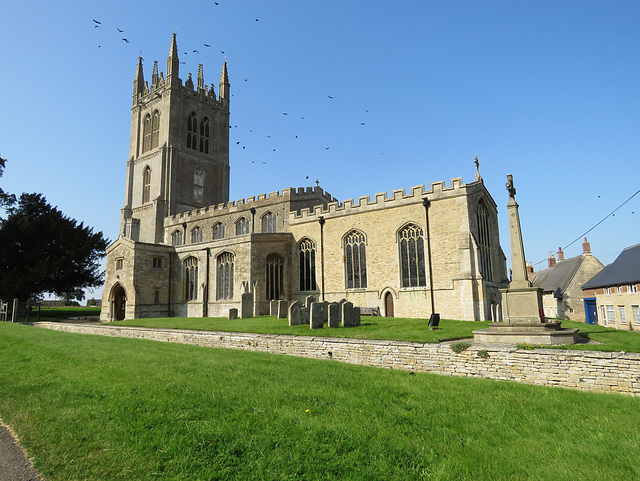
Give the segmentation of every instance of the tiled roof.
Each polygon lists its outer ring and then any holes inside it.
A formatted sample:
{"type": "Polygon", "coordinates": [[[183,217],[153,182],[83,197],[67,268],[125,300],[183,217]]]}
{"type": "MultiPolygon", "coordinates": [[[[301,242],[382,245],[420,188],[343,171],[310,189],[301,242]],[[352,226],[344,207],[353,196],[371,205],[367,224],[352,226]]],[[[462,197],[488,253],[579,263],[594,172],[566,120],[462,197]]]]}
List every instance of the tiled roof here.
{"type": "Polygon", "coordinates": [[[559,261],[555,266],[538,272],[533,281],[533,286],[542,288],[544,292],[554,292],[559,288],[562,292],[567,288],[571,280],[582,263],[584,257],[581,255],[579,256],[559,261]]]}
{"type": "Polygon", "coordinates": [[[608,265],[601,271],[583,285],[582,289],[620,285],[640,282],[640,244],[639,244],[623,250],[613,263],[608,265]]]}

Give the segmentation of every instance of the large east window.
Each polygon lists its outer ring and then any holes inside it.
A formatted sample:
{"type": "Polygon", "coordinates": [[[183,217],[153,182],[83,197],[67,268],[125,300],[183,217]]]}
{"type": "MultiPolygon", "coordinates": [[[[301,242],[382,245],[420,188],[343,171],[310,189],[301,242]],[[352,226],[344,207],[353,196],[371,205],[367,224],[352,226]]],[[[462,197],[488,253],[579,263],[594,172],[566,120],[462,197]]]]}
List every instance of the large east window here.
{"type": "Polygon", "coordinates": [[[493,278],[491,258],[491,224],[488,211],[483,200],[478,203],[477,215],[478,231],[478,237],[477,242],[479,251],[480,269],[482,276],[486,281],[493,282],[493,278]]]}
{"type": "Polygon", "coordinates": [[[424,244],[424,233],[422,228],[414,224],[409,224],[399,232],[400,267],[401,273],[402,287],[421,287],[426,286],[424,244]]]}
{"type": "Polygon", "coordinates": [[[366,240],[364,234],[358,231],[352,231],[345,236],[344,245],[345,272],[346,282],[346,288],[367,288],[366,256],[366,240]]]}
{"type": "Polygon", "coordinates": [[[234,255],[228,252],[224,252],[217,257],[217,284],[216,299],[233,299],[234,255]]]}
{"type": "Polygon", "coordinates": [[[185,280],[184,301],[197,300],[198,280],[198,261],[196,257],[190,256],[184,262],[184,282],[185,280]]]}
{"type": "Polygon", "coordinates": [[[311,240],[305,237],[299,244],[299,259],[300,263],[299,270],[300,280],[299,287],[300,291],[313,291],[317,290],[316,279],[315,253],[316,255],[315,243],[311,240]]]}

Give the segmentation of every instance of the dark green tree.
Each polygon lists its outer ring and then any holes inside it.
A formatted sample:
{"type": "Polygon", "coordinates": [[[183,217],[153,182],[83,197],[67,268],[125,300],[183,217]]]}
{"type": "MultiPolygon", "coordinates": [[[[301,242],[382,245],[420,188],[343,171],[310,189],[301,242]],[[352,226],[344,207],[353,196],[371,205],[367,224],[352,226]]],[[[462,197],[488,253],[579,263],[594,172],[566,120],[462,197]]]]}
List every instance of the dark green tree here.
{"type": "MultiPolygon", "coordinates": [[[[9,207],[14,204],[16,199],[15,195],[4,192],[2,188],[0,188],[0,208],[5,208],[9,207]]],[[[0,157],[0,177],[2,177],[6,163],[6,159],[0,157]]]]}
{"type": "Polygon", "coordinates": [[[22,194],[16,203],[7,209],[8,215],[6,219],[0,221],[0,298],[28,300],[46,292],[54,293],[60,297],[70,299],[75,298],[79,290],[100,285],[104,274],[100,269],[99,261],[104,256],[108,241],[101,232],[94,233],[92,229],[64,215],[60,210],[51,206],[41,194],[22,194]]]}

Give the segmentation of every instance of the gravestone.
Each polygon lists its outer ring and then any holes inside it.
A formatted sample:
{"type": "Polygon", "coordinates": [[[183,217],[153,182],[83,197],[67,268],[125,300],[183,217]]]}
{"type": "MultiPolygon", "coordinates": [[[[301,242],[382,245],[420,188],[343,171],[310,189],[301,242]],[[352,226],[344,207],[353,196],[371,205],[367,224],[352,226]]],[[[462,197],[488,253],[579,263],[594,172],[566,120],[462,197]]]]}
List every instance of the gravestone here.
{"type": "Polygon", "coordinates": [[[287,318],[288,310],[288,301],[284,300],[280,300],[276,302],[278,302],[277,309],[277,316],[280,320],[281,319],[287,318]]]}
{"type": "Polygon", "coordinates": [[[251,318],[253,315],[253,297],[252,293],[248,292],[241,293],[241,309],[240,313],[242,318],[251,318]]]}
{"type": "Polygon", "coordinates": [[[323,328],[323,307],[322,303],[313,302],[311,303],[310,320],[310,329],[318,329],[323,328]]]}
{"type": "Polygon", "coordinates": [[[305,307],[308,309],[310,309],[311,303],[316,302],[316,298],[315,297],[310,295],[305,298],[305,307]]]}
{"type": "Polygon", "coordinates": [[[301,304],[298,300],[291,303],[288,309],[288,316],[289,326],[302,325],[302,319],[301,304]]]}
{"type": "Polygon", "coordinates": [[[301,307],[301,324],[308,325],[310,322],[310,310],[304,307],[301,307]]]}
{"type": "Polygon", "coordinates": [[[322,301],[323,309],[323,322],[327,323],[328,322],[329,308],[329,304],[331,304],[327,301],[322,301]]]}
{"type": "Polygon", "coordinates": [[[271,300],[270,303],[270,315],[273,316],[277,316],[278,312],[278,300],[271,300]]]}
{"type": "Polygon", "coordinates": [[[350,302],[345,302],[341,304],[342,310],[341,314],[342,316],[342,327],[352,327],[353,309],[353,304],[350,302]]]}
{"type": "Polygon", "coordinates": [[[361,325],[361,317],[360,312],[361,312],[359,307],[354,307],[352,313],[352,327],[356,327],[361,325]]]}
{"type": "Polygon", "coordinates": [[[328,324],[330,328],[336,328],[340,326],[342,317],[341,314],[341,304],[336,303],[329,304],[328,324]]]}
{"type": "Polygon", "coordinates": [[[231,308],[229,309],[228,318],[229,320],[233,320],[238,319],[238,309],[236,308],[231,308]]]}

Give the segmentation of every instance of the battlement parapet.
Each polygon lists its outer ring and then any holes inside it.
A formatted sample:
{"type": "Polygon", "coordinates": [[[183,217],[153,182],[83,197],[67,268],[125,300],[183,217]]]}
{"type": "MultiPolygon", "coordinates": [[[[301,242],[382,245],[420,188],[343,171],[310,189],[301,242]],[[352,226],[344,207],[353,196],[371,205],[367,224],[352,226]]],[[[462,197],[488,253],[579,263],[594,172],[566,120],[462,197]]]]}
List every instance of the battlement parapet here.
{"type": "Polygon", "coordinates": [[[254,207],[256,208],[265,207],[283,202],[289,202],[293,200],[299,201],[304,199],[317,197],[323,205],[329,202],[337,203],[337,200],[327,192],[323,191],[324,190],[317,186],[311,187],[286,188],[281,191],[275,191],[268,194],[264,193],[238,200],[204,207],[184,212],[167,217],[164,222],[165,226],[175,225],[184,222],[194,221],[215,215],[223,215],[248,210],[254,207]]]}
{"type": "Polygon", "coordinates": [[[312,208],[305,208],[290,213],[290,221],[315,219],[321,216],[340,216],[367,210],[375,210],[416,203],[421,203],[426,195],[432,202],[443,198],[456,196],[464,194],[466,189],[470,184],[463,184],[462,177],[451,179],[449,188],[444,181],[430,183],[430,189],[426,190],[424,185],[415,186],[411,188],[409,194],[405,189],[393,190],[390,196],[385,192],[375,194],[373,202],[370,195],[359,197],[356,203],[352,198],[341,202],[334,200],[325,205],[319,205],[312,208]]]}

